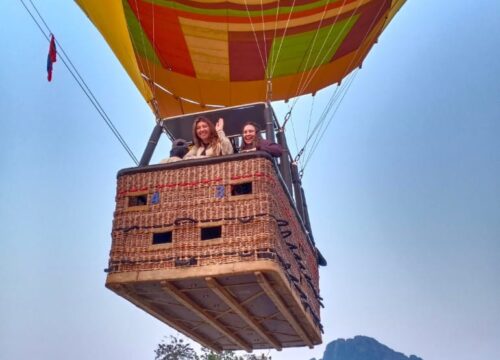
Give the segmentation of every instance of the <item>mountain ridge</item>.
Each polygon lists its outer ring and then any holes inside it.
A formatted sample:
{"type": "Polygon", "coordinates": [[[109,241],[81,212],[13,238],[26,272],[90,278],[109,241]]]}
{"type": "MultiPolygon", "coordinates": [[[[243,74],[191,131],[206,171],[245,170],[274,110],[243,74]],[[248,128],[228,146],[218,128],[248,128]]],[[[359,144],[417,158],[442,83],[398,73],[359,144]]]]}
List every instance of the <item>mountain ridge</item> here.
{"type": "Polygon", "coordinates": [[[327,344],[322,360],[424,360],[416,355],[411,355],[408,357],[404,354],[394,350],[372,338],[366,336],[358,335],[353,338],[347,339],[340,338],[327,344]]]}

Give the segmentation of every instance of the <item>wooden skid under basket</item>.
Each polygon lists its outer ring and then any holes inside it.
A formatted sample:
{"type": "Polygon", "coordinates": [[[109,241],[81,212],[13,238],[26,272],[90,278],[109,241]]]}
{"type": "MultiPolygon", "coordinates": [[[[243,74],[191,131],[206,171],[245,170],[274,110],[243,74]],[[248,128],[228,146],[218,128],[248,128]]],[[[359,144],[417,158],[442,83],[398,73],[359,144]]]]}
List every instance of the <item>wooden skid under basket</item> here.
{"type": "Polygon", "coordinates": [[[319,280],[317,250],[310,241],[287,193],[276,173],[273,163],[267,155],[256,153],[224,158],[190,161],[121,171],[118,177],[117,202],[113,225],[111,251],[106,286],[149,313],[204,345],[217,351],[224,350],[274,348],[315,345],[321,343],[319,280]],[[208,227],[209,232],[215,228],[215,238],[203,238],[208,227]],[[163,238],[162,243],[157,244],[158,237],[163,238]],[[238,191],[250,191],[243,194],[238,191]]]}
{"type": "Polygon", "coordinates": [[[263,261],[249,262],[189,268],[119,273],[109,275],[106,283],[107,287],[145,311],[203,345],[216,351],[227,350],[247,350],[270,348],[281,349],[285,347],[313,346],[321,343],[321,334],[310,315],[306,313],[279,266],[275,263],[263,261]]]}

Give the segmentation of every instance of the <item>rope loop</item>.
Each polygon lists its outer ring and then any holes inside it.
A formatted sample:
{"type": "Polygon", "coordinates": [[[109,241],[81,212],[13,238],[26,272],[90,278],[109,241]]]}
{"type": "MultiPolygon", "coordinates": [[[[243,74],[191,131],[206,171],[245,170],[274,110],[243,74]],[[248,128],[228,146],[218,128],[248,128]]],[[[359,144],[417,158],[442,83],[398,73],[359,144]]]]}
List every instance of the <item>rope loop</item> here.
{"type": "MultiPolygon", "coordinates": [[[[296,156],[293,161],[295,163],[297,163],[304,152],[305,150],[305,145],[299,152],[296,156]]],[[[299,175],[301,178],[300,174],[299,172],[299,175]]]]}
{"type": "Polygon", "coordinates": [[[292,114],[292,109],[290,109],[286,114],[284,118],[284,122],[281,128],[282,129],[284,130],[286,124],[290,118],[292,114]]]}
{"type": "Polygon", "coordinates": [[[287,226],[289,225],[288,221],[281,219],[276,219],[277,223],[278,226],[280,227],[287,226]]]}
{"type": "Polygon", "coordinates": [[[247,216],[245,217],[238,217],[237,219],[240,223],[244,224],[248,223],[252,221],[254,217],[252,216],[247,216]]]}
{"type": "Polygon", "coordinates": [[[187,217],[183,218],[179,218],[175,219],[174,224],[174,225],[178,226],[179,225],[191,223],[197,223],[198,221],[194,219],[187,217]]]}

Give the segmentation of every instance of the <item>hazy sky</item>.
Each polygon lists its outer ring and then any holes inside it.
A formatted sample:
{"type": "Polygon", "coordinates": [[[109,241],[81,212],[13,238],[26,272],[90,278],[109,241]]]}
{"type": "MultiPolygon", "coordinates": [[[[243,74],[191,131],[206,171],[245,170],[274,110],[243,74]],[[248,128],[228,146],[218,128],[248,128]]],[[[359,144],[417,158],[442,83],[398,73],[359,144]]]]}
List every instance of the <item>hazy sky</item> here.
{"type": "MultiPolygon", "coordinates": [[[[327,305],[321,315],[325,326],[324,343],[361,334],[372,337],[398,351],[431,360],[500,359],[500,101],[500,3],[496,1],[409,0],[369,54],[305,172],[304,180],[316,243],[330,264],[321,270],[321,291],[327,305]]],[[[176,332],[104,288],[114,204],[116,171],[134,165],[59,60],[55,65],[53,83],[47,83],[45,70],[48,45],[19,1],[1,1],[0,30],[4,34],[0,71],[0,359],[154,359],[153,351],[162,337],[176,332]]],[[[105,42],[73,1],[35,1],[50,27],[136,155],[141,156],[155,120],[105,42]]],[[[292,349],[270,353],[275,360],[321,358],[325,345],[312,349],[292,349]]],[[[299,142],[309,115],[311,98],[306,96],[297,106],[293,123],[299,142]]],[[[334,89],[327,89],[317,94],[313,115],[318,117],[334,89]]],[[[166,156],[169,144],[164,140],[153,161],[166,156]]],[[[277,103],[277,112],[283,116],[288,106],[277,103]]],[[[295,151],[291,126],[286,133],[295,151]]]]}

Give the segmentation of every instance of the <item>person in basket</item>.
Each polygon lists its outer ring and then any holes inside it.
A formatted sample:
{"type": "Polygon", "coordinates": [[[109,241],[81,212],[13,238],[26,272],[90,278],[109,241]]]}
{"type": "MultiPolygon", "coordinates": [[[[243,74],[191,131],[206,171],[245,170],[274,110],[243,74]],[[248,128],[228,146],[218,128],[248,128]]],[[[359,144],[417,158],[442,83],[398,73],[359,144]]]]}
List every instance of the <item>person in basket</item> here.
{"type": "Polygon", "coordinates": [[[224,119],[220,117],[215,126],[212,123],[208,118],[201,116],[196,119],[193,125],[193,146],[186,155],[184,159],[208,156],[218,156],[232,154],[234,151],[231,143],[224,133],[224,119]]]}
{"type": "Polygon", "coordinates": [[[242,135],[243,143],[240,149],[241,152],[245,152],[259,150],[268,152],[271,156],[276,157],[281,157],[283,150],[281,145],[272,142],[266,139],[262,139],[258,125],[252,122],[248,122],[244,124],[242,131],[242,135]]]}

